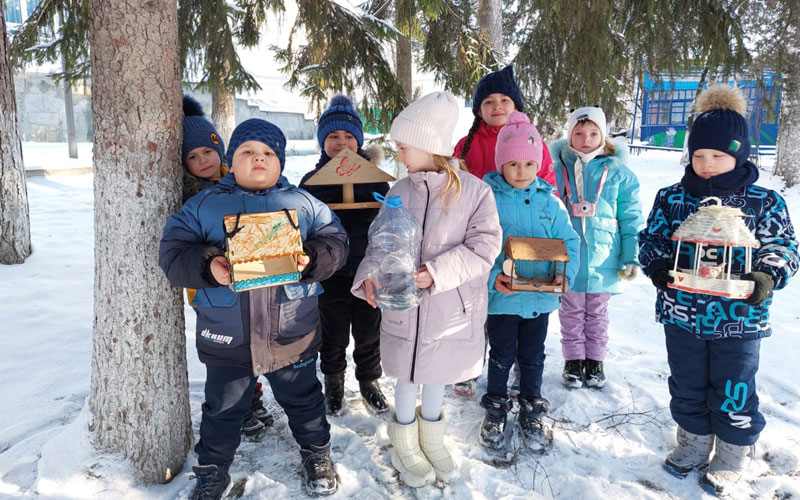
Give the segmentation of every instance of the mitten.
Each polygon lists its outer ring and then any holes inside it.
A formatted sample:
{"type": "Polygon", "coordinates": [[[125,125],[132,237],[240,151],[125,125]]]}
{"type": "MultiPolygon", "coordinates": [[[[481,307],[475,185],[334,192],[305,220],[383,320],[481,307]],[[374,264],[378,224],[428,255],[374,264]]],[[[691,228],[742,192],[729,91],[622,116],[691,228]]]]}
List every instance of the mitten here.
{"type": "Polygon", "coordinates": [[[761,306],[770,295],[774,287],[774,283],[770,275],[767,273],[759,271],[752,271],[752,272],[741,275],[740,279],[754,281],[754,289],[750,297],[744,300],[745,303],[756,306],[761,306]]]}
{"type": "Polygon", "coordinates": [[[673,283],[675,278],[669,275],[669,263],[666,261],[662,261],[652,266],[653,270],[651,274],[651,280],[655,287],[663,291],[669,291],[668,283],[673,283]]]}
{"type": "Polygon", "coordinates": [[[630,281],[634,279],[638,276],[639,272],[639,266],[632,264],[627,264],[623,269],[616,271],[620,278],[625,280],[630,281]]]}

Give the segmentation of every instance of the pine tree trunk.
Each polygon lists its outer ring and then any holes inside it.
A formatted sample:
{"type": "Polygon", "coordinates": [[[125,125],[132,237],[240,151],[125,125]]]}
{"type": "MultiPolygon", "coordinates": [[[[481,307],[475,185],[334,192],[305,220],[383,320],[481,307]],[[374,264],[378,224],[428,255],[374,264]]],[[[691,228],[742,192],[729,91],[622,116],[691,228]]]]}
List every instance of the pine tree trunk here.
{"type": "Polygon", "coordinates": [[[217,85],[211,89],[212,103],[212,111],[211,120],[223,140],[226,148],[233,131],[236,125],[235,112],[235,95],[217,85]]]}
{"type": "Polygon", "coordinates": [[[498,60],[504,60],[503,36],[502,29],[502,9],[501,2],[496,0],[478,0],[477,22],[479,27],[484,30],[491,41],[493,48],[497,55],[498,60]]]}
{"type": "Polygon", "coordinates": [[[179,207],[181,191],[179,147],[181,140],[181,82],[179,76],[176,2],[167,0],[150,0],[143,2],[123,2],[116,0],[93,0],[90,16],[95,193],[95,247],[94,324],[90,406],[92,417],[90,426],[98,446],[105,451],[119,454],[131,460],[138,481],[149,483],[167,482],[180,471],[192,442],[185,349],[182,291],[170,287],[157,262],[160,235],[167,217],[179,207]]]}
{"type": "Polygon", "coordinates": [[[782,74],[781,104],[777,145],[777,155],[774,173],[782,177],[787,187],[793,186],[800,183],[800,143],[797,139],[800,135],[800,20],[795,19],[789,29],[786,58],[782,74]]]}
{"type": "MultiPolygon", "coordinates": [[[[411,46],[411,42],[409,38],[405,36],[398,36],[395,49],[395,75],[403,90],[409,103],[412,101],[413,94],[412,83],[412,69],[411,46]]],[[[396,24],[400,25],[403,20],[399,19],[400,13],[397,12],[396,24]]]]}
{"type": "MultiPolygon", "coordinates": [[[[18,132],[18,127],[14,81],[9,62],[5,19],[3,15],[0,21],[2,28],[0,43],[0,264],[20,264],[31,254],[30,225],[27,190],[20,138],[18,132]]],[[[5,1],[0,0],[0,13],[5,12],[5,1]]]]}

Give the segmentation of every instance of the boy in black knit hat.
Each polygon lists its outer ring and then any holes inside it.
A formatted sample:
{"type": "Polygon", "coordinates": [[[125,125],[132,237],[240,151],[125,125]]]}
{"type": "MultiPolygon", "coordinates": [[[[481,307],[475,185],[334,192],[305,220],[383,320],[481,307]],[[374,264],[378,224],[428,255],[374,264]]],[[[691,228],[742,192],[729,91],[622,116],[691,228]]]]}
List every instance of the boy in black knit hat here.
{"type": "MultiPolygon", "coordinates": [[[[354,340],[353,359],[356,365],[355,373],[365,407],[372,413],[382,413],[390,409],[378,380],[382,374],[380,362],[380,334],[381,310],[372,307],[365,301],[352,295],[350,291],[355,273],[366,251],[368,230],[372,221],[378,213],[378,209],[350,209],[336,212],[348,234],[351,249],[346,264],[322,284],[326,292],[319,299],[322,334],[322,345],[320,350],[321,370],[325,377],[325,402],[328,415],[338,415],[344,410],[344,387],[346,363],[346,349],[349,343],[351,332],[354,340]]],[[[304,176],[298,185],[325,203],[342,203],[342,186],[305,185],[306,181],[344,149],[349,149],[378,166],[383,159],[383,151],[379,146],[365,151],[362,147],[364,142],[362,118],[345,95],[336,95],[319,119],[317,131],[318,142],[322,151],[315,168],[304,176]]],[[[373,191],[385,196],[389,189],[388,182],[353,185],[355,202],[374,201],[373,191]]]]}
{"type": "MultiPolygon", "coordinates": [[[[702,487],[714,494],[724,494],[730,491],[754,456],[754,445],[766,422],[758,407],[755,379],[759,359],[760,339],[772,334],[768,318],[773,292],[786,286],[788,279],[796,273],[800,259],[794,231],[785,202],[777,192],[755,185],[759,170],[748,160],[750,147],[745,117],[746,103],[739,90],[723,84],[706,89],[697,100],[697,116],[690,132],[688,146],[691,161],[680,183],[661,189],[657,195],[645,229],[639,233],[640,259],[643,270],[657,288],[656,319],[664,325],[670,375],[669,382],[671,414],[677,423],[677,446],[665,461],[666,470],[679,477],[708,466],[701,478],[702,487]],[[757,248],[728,247],[733,274],[754,282],[754,292],[744,300],[682,291],[668,286],[673,280],[669,273],[676,256],[676,243],[671,239],[679,227],[708,197],[718,197],[722,205],[741,209],[746,215],[744,222],[760,244],[757,248]],[[752,260],[754,271],[747,273],[744,264],[752,260]]],[[[718,267],[725,257],[721,247],[706,244],[699,255],[682,252],[678,257],[678,268],[693,269],[697,257],[705,265],[718,267]]]]}
{"type": "Polygon", "coordinates": [[[243,419],[251,407],[257,376],[264,375],[270,383],[274,397],[285,411],[291,431],[300,448],[307,492],[311,495],[328,495],[336,492],[338,481],[330,456],[330,427],[326,419],[321,386],[316,376],[316,360],[320,339],[317,297],[323,290],[318,282],[331,276],[344,262],[348,253],[347,236],[337,217],[327,206],[306,192],[293,186],[281,174],[284,168],[286,139],[278,127],[264,120],[252,119],[240,124],[233,132],[227,156],[231,169],[217,184],[193,196],[166,222],[159,250],[159,264],[173,285],[199,289],[193,303],[198,315],[196,328],[198,356],[207,369],[200,438],[195,447],[200,465],[193,468],[198,481],[191,499],[220,499],[230,482],[228,470],[239,444],[243,419]],[[300,282],[236,293],[229,288],[230,276],[228,262],[224,256],[225,236],[222,220],[225,215],[283,210],[289,207],[296,209],[304,253],[298,260],[297,270],[303,274],[300,282]]]}

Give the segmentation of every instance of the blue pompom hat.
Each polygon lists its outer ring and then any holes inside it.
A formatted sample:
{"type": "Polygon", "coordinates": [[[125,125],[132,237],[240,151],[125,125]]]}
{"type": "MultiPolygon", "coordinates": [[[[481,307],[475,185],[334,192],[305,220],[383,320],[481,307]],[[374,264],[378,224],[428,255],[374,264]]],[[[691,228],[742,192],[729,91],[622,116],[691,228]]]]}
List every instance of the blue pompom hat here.
{"type": "Polygon", "coordinates": [[[343,95],[339,94],[333,97],[328,107],[319,118],[317,132],[317,136],[320,147],[323,147],[325,139],[330,133],[339,130],[343,130],[350,133],[356,138],[359,149],[363,144],[363,122],[359,114],[355,109],[350,99],[343,95]]]}
{"type": "Polygon", "coordinates": [[[184,166],[187,155],[194,149],[200,147],[207,147],[213,149],[219,154],[221,163],[225,158],[225,149],[223,141],[213,124],[209,120],[204,117],[202,106],[194,99],[190,96],[184,94],[183,101],[183,110],[184,114],[183,125],[183,138],[181,152],[181,159],[184,166]]]}
{"type": "Polygon", "coordinates": [[[493,72],[488,74],[479,80],[473,98],[472,110],[474,115],[478,115],[482,101],[491,94],[496,93],[504,94],[513,100],[517,111],[524,112],[524,106],[520,90],[514,79],[513,67],[510,65],[499,71],[493,72]]]}
{"type": "Polygon", "coordinates": [[[276,154],[280,162],[281,172],[283,171],[285,163],[285,150],[287,142],[283,132],[275,125],[267,121],[260,119],[255,118],[244,121],[237,126],[232,134],[227,152],[227,161],[229,166],[232,167],[232,160],[235,152],[238,147],[245,142],[253,140],[261,142],[269,146],[276,154]]]}
{"type": "Polygon", "coordinates": [[[749,130],[745,116],[747,112],[747,102],[739,89],[723,84],[717,84],[709,87],[701,92],[695,104],[695,108],[698,114],[694,120],[689,135],[688,141],[689,159],[697,149],[715,149],[736,158],[736,168],[748,160],[750,151],[749,130]]]}

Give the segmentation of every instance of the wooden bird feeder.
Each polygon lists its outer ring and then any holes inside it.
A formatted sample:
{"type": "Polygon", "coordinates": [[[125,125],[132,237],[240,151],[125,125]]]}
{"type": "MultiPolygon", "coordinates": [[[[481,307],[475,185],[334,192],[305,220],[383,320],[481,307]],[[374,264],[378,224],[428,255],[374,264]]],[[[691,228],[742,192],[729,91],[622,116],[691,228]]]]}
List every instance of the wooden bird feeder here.
{"type": "Polygon", "coordinates": [[[676,254],[673,269],[668,273],[675,279],[668,287],[693,293],[704,294],[740,299],[750,297],[754,288],[754,281],[744,280],[731,272],[733,264],[733,248],[744,248],[745,256],[745,273],[751,272],[752,264],[752,249],[760,247],[759,243],[743,221],[745,214],[737,208],[723,206],[720,199],[716,197],[707,197],[700,202],[715,201],[717,204],[700,207],[697,212],[688,216],[671,238],[677,242],[676,254]],[[693,245],[694,265],[692,269],[682,269],[677,266],[682,244],[693,245]],[[712,264],[702,263],[703,246],[723,247],[722,262],[712,264]]]}
{"type": "Polygon", "coordinates": [[[297,282],[301,279],[301,274],[297,268],[297,261],[303,250],[296,211],[285,209],[280,211],[229,215],[224,216],[223,223],[226,237],[227,251],[225,255],[230,265],[231,289],[236,292],[297,282]]]}
{"type": "Polygon", "coordinates": [[[341,185],[343,190],[343,203],[328,203],[330,208],[336,210],[349,209],[380,208],[381,204],[377,202],[354,202],[354,184],[360,184],[386,182],[392,182],[396,179],[351,150],[345,149],[334,157],[305,182],[306,185],[341,185]]]}
{"type": "Polygon", "coordinates": [[[570,260],[563,240],[546,238],[530,238],[509,236],[506,241],[503,250],[508,257],[505,261],[503,267],[503,272],[512,278],[508,289],[515,291],[547,292],[557,294],[563,294],[567,291],[566,270],[566,263],[570,260]],[[516,267],[516,261],[538,261],[554,263],[550,276],[542,278],[517,276],[516,267]],[[557,263],[562,263],[562,282],[559,286],[552,283],[556,276],[557,263]]]}

